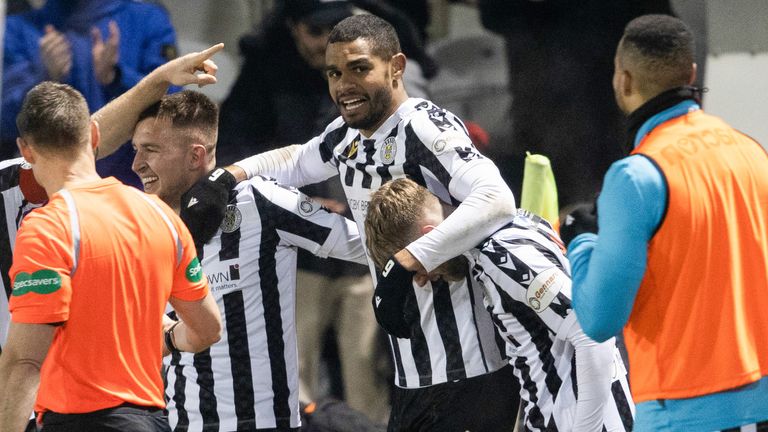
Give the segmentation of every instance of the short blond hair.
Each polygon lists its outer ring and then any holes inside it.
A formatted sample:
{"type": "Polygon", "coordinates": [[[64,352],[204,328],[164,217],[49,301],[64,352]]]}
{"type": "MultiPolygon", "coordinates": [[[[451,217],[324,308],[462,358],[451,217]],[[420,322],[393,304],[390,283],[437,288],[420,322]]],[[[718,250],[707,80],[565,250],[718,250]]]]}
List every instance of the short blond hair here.
{"type": "Polygon", "coordinates": [[[366,245],[377,269],[381,269],[388,258],[405,247],[419,236],[419,228],[418,224],[424,216],[425,204],[431,199],[437,199],[426,189],[408,178],[401,178],[386,183],[373,193],[367,211],[365,222],[366,245]]]}

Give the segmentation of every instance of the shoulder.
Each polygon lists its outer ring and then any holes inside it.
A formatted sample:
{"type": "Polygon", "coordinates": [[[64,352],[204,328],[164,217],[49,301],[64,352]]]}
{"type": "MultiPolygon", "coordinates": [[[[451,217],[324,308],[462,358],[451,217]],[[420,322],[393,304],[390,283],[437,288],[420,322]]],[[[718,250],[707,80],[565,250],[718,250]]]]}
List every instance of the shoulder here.
{"type": "Polygon", "coordinates": [[[67,203],[61,195],[55,194],[46,205],[36,208],[24,217],[21,223],[19,237],[24,233],[28,235],[48,237],[58,237],[65,233],[69,232],[69,208],[67,203]]]}
{"type": "Polygon", "coordinates": [[[652,159],[646,156],[640,155],[632,155],[613,163],[609,168],[605,176],[604,186],[625,188],[665,188],[663,174],[660,169],[652,159]]]}
{"type": "Polygon", "coordinates": [[[337,144],[342,141],[345,137],[350,127],[346,124],[341,115],[328,124],[321,135],[321,139],[325,142],[326,141],[336,141],[337,144]]]}
{"type": "Polygon", "coordinates": [[[414,109],[405,115],[404,119],[408,126],[424,145],[431,148],[436,153],[441,153],[446,147],[467,146],[471,145],[471,141],[461,120],[451,112],[440,107],[430,101],[422,99],[416,99],[414,109]]]}
{"type": "Polygon", "coordinates": [[[256,176],[248,180],[241,182],[234,188],[237,193],[235,200],[238,205],[242,204],[253,203],[260,205],[261,202],[272,202],[279,196],[294,196],[298,194],[298,190],[292,187],[281,185],[275,179],[263,176],[256,176]]]}

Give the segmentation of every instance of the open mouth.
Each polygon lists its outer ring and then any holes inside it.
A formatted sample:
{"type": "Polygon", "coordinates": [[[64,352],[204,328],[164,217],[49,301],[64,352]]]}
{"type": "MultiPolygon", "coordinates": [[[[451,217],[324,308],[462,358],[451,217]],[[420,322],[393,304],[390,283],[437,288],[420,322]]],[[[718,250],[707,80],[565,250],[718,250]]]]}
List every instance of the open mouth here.
{"type": "Polygon", "coordinates": [[[156,176],[149,176],[147,177],[143,177],[142,176],[141,181],[145,189],[149,186],[150,186],[157,182],[160,179],[156,176]]]}
{"type": "Polygon", "coordinates": [[[366,102],[364,98],[355,98],[340,102],[340,104],[346,112],[352,112],[360,108],[366,102]]]}

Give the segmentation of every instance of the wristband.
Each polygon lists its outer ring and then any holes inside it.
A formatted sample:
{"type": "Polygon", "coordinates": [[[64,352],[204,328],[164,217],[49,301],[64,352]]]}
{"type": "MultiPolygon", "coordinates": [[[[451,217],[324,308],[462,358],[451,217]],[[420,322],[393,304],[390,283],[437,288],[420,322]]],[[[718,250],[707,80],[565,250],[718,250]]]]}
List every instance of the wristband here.
{"type": "Polygon", "coordinates": [[[175,327],[179,325],[182,321],[176,321],[164,334],[164,339],[166,348],[172,353],[177,353],[181,351],[176,346],[174,334],[175,327]]]}

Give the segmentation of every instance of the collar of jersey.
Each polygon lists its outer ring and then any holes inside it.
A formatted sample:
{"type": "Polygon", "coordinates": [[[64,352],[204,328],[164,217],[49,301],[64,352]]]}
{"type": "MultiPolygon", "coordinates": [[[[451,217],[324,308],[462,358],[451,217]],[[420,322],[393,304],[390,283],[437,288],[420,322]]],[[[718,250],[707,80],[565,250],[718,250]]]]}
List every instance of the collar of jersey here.
{"type": "Polygon", "coordinates": [[[404,118],[405,118],[412,112],[416,110],[416,105],[426,100],[417,98],[409,98],[403,102],[393,114],[383,122],[381,126],[368,138],[361,134],[361,138],[365,140],[373,139],[373,140],[377,141],[388,136],[390,131],[404,118]]]}

